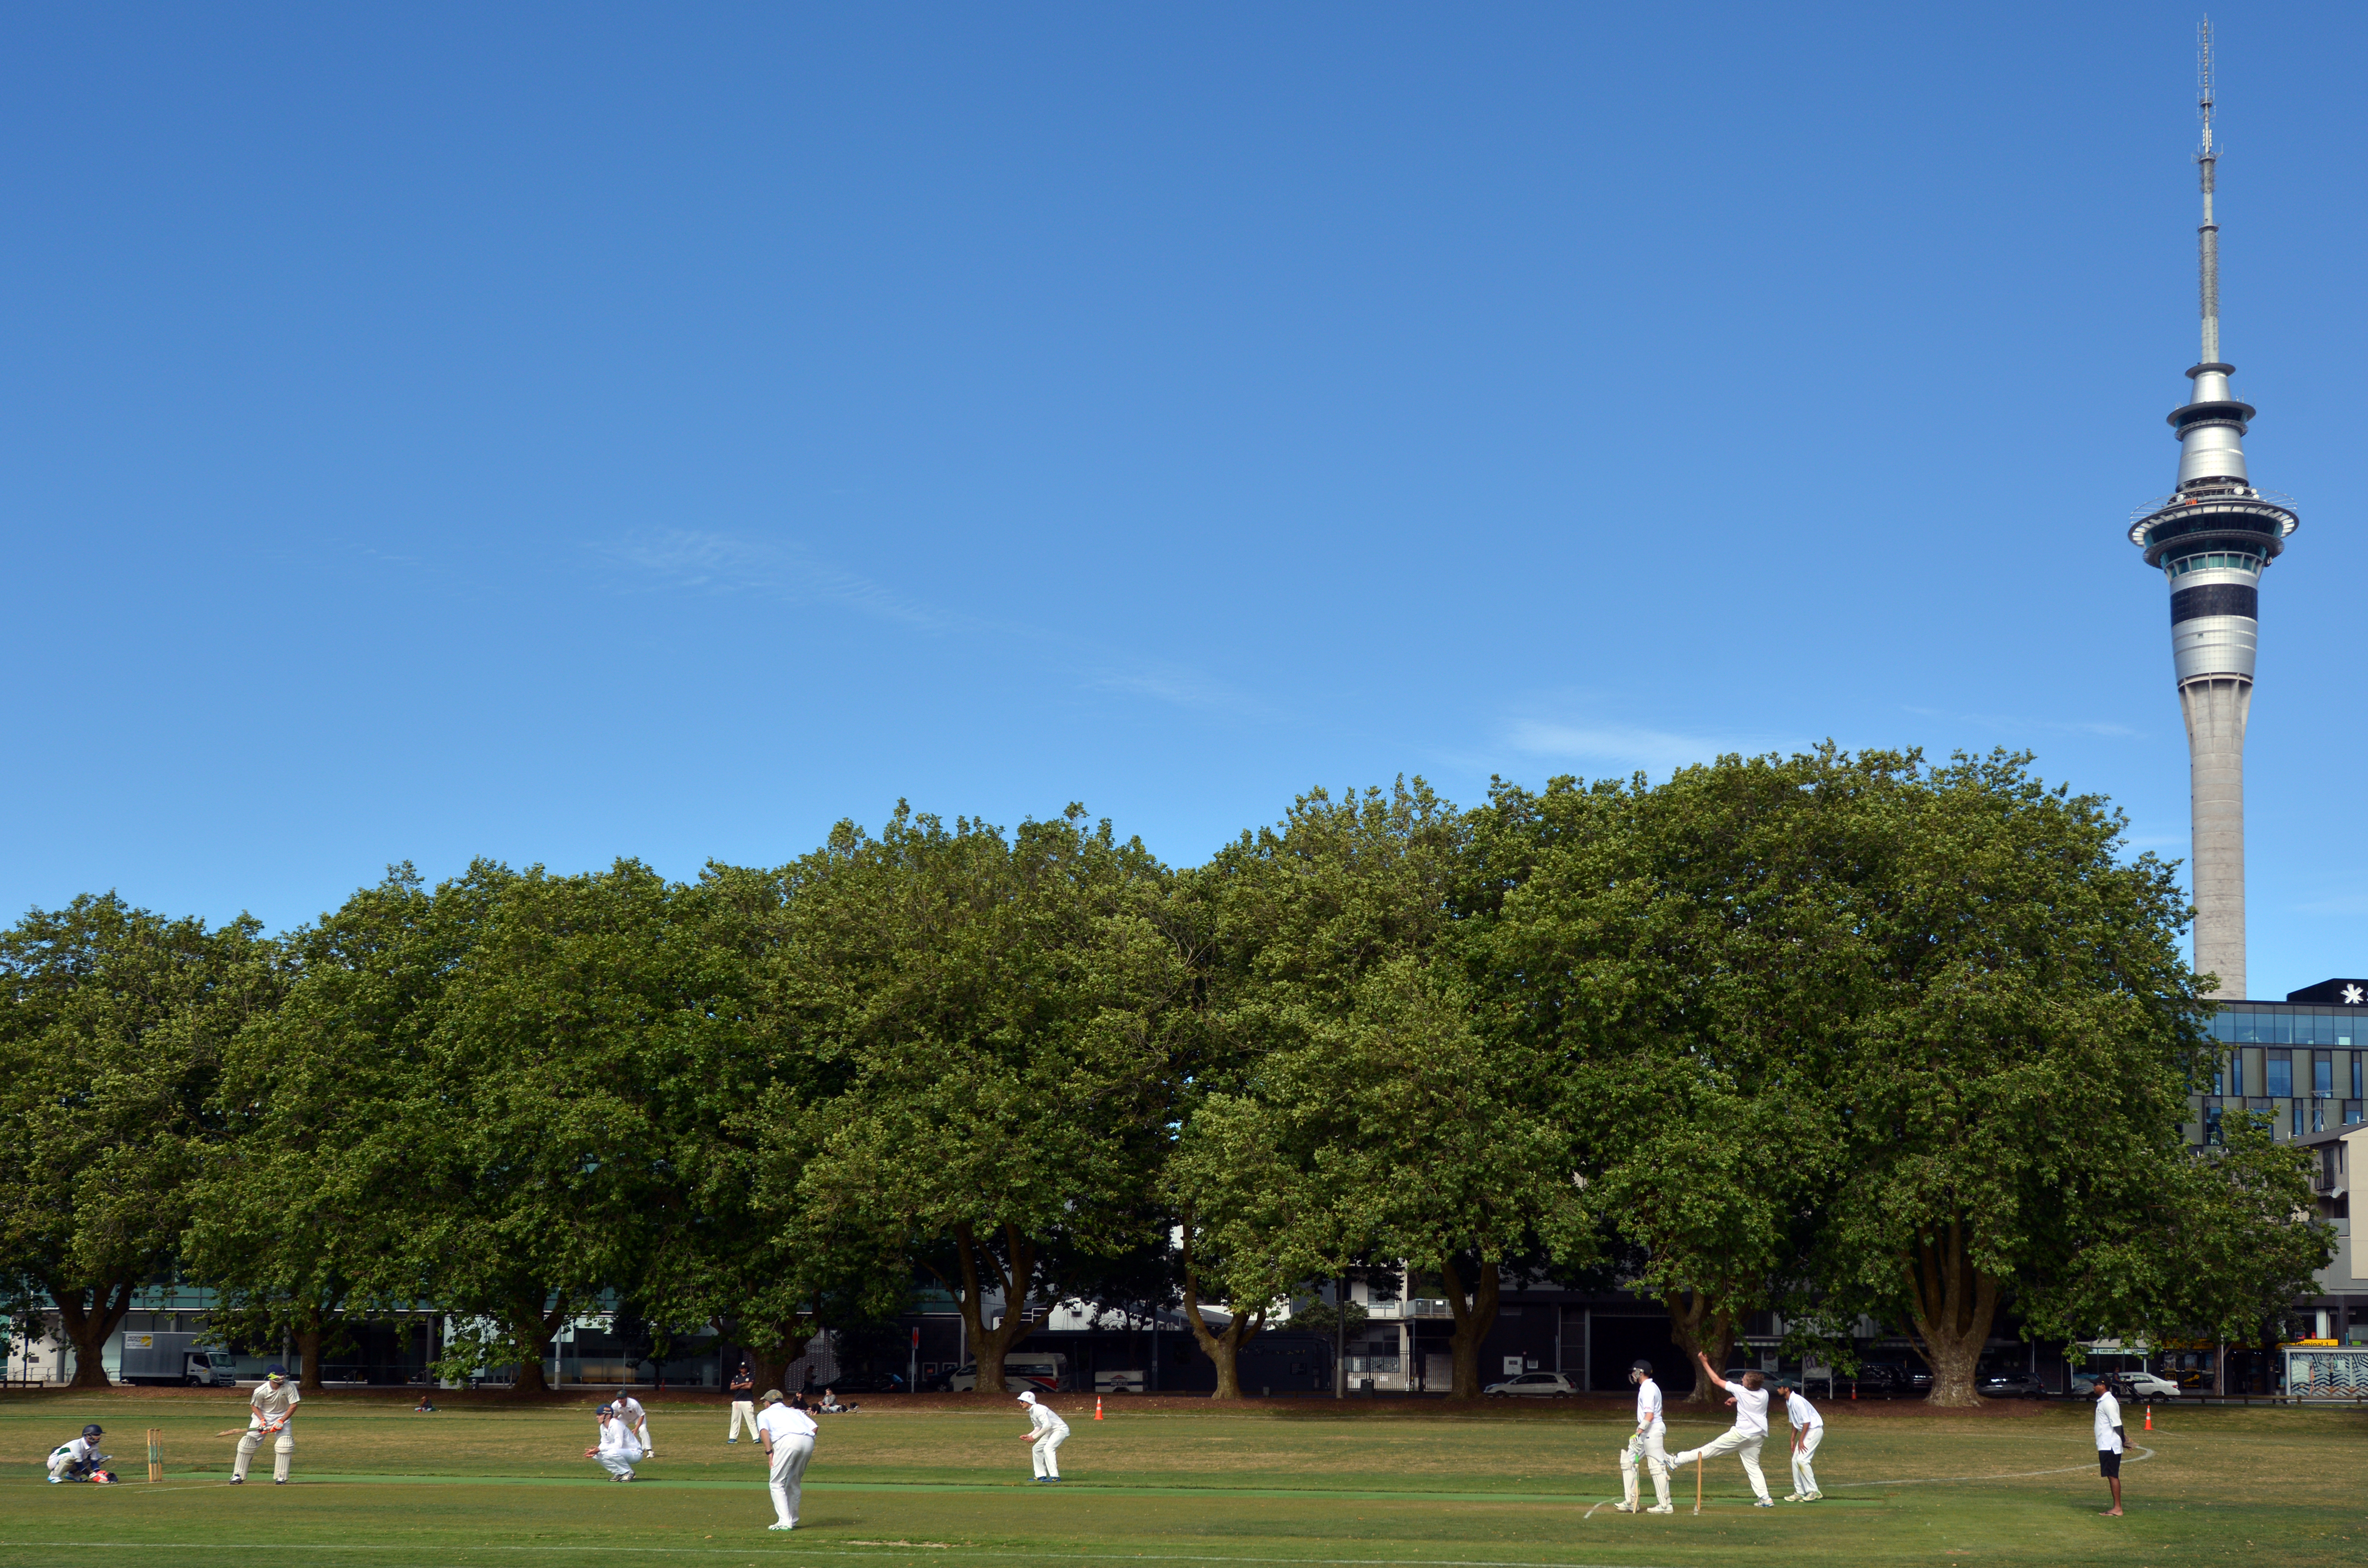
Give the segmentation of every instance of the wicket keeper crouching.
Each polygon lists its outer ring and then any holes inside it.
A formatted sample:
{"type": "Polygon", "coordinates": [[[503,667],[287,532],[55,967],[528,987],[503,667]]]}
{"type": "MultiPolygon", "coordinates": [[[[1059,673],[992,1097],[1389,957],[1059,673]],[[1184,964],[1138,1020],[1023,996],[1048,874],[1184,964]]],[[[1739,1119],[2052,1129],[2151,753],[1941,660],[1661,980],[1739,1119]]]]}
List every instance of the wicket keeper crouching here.
{"type": "Polygon", "coordinates": [[[268,1369],[266,1381],[257,1387],[251,1397],[251,1424],[237,1444],[231,1484],[244,1484],[252,1459],[267,1437],[274,1438],[274,1483],[284,1484],[289,1479],[293,1449],[291,1424],[296,1406],[301,1401],[301,1391],[289,1382],[285,1367],[276,1364],[268,1369]]]}

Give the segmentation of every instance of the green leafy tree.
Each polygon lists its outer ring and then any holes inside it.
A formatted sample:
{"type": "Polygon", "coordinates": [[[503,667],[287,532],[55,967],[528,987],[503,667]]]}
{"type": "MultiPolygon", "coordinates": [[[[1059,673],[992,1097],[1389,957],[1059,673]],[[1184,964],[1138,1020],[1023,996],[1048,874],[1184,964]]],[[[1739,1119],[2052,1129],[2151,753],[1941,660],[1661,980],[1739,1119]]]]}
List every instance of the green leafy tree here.
{"type": "Polygon", "coordinates": [[[982,1389],[1000,1386],[1004,1354],[1037,1325],[1083,1265],[1129,1253],[1158,1237],[1149,1194],[1173,1116],[1173,1048],[1190,1021],[1192,971],[1184,942],[1167,916],[1166,871],[1139,844],[1083,824],[1081,807],[1053,823],[1027,823],[1009,837],[982,824],[915,816],[902,807],[876,840],[843,824],[788,904],[784,1002],[815,1031],[818,1051],[844,1056],[854,1071],[847,1092],[816,1109],[800,1181],[801,1225],[842,1255],[901,1259],[906,1280],[923,1272],[951,1293],[964,1320],[982,1389]]]}
{"type": "Polygon", "coordinates": [[[2187,909],[2169,867],[2150,855],[2121,859],[2123,819],[2101,799],[2044,787],[2019,756],[1998,754],[1924,771],[1905,756],[1860,801],[1861,860],[1850,884],[1832,892],[1861,927],[1863,954],[1851,1049],[1831,1082],[1847,1119],[1849,1178],[1832,1190],[1823,1228],[1824,1276],[1842,1301],[1907,1325],[1933,1371],[1936,1404],[1973,1404],[1979,1354],[2009,1290],[2033,1324],[2071,1324],[2151,1317],[2159,1305],[2135,1276],[2081,1263],[2081,1256],[2152,1210],[2164,1191],[2192,1190],[2180,1134],[2188,1087],[2208,1062],[2202,999],[2176,946],[2187,909]]]}
{"type": "Polygon", "coordinates": [[[1452,1317],[1453,1393],[1477,1396],[1479,1347],[1497,1318],[1506,1262],[1537,1251],[1541,1235],[1578,1236],[1567,1135],[1529,1040],[1476,1027],[1466,925],[1474,893],[1471,821],[1417,780],[1335,801],[1320,790],[1300,799],[1281,825],[1244,835],[1204,871],[1215,919],[1216,971],[1225,978],[1213,1009],[1249,1109],[1227,1108],[1225,1116],[1279,1151],[1271,1168],[1304,1199],[1271,1209],[1298,1230],[1229,1243],[1228,1255],[1279,1258],[1329,1277],[1367,1257],[1400,1259],[1439,1278],[1452,1317]]]}
{"type": "MultiPolygon", "coordinates": [[[[1840,1123],[1829,1080],[1855,1002],[1859,963],[1850,915],[1831,896],[1856,863],[1850,815],[1861,794],[1889,778],[1888,758],[1851,759],[1830,750],[1790,758],[1736,758],[1679,770],[1667,783],[1554,780],[1539,795],[1499,784],[1477,830],[1485,889],[1475,945],[1490,1026],[1528,1045],[1558,1088],[1585,1192],[1581,1209],[1597,1230],[1619,1237],[1626,1283],[1667,1305],[1674,1341],[1722,1367],[1748,1314],[1798,1294],[1805,1221],[1839,1171],[1840,1123]]],[[[1711,1401],[1713,1385],[1696,1379],[1692,1399],[1711,1401]]]]}
{"type": "Polygon", "coordinates": [[[37,1283],[54,1303],[76,1357],[75,1387],[108,1387],[102,1355],[139,1285],[170,1268],[217,1127],[210,1112],[225,1044],[246,1021],[276,1005],[285,979],[278,953],[248,917],[216,929],[135,908],[112,894],[79,897],[62,911],[35,910],[0,936],[0,1244],[6,1272],[37,1283]]]}
{"type": "Polygon", "coordinates": [[[605,1288],[634,1278],[635,1262],[682,1209],[666,1131],[651,1111],[686,1060],[677,1031],[701,956],[672,918],[677,890],[639,863],[620,860],[609,872],[563,877],[477,866],[462,886],[438,890],[484,911],[466,957],[449,979],[423,1052],[423,1093],[404,1104],[398,1135],[412,1152],[419,1183],[404,1264],[439,1303],[472,1325],[454,1336],[448,1354],[454,1364],[516,1366],[518,1395],[544,1391],[543,1361],[554,1335],[571,1317],[592,1308],[605,1288]]]}

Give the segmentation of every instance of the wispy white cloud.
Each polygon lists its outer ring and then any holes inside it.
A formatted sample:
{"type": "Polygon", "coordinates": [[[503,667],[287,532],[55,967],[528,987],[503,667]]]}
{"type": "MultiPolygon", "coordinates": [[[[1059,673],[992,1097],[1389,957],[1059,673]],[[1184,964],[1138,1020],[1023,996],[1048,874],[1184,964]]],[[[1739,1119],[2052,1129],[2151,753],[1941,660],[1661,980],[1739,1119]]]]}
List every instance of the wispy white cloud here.
{"type": "Polygon", "coordinates": [[[2009,733],[2037,732],[2086,734],[2107,738],[2141,738],[2146,732],[2120,722],[2106,721],[2037,719],[2021,715],[1960,712],[1903,704],[1903,710],[1916,715],[1973,724],[2009,733]]]}
{"type": "Polygon", "coordinates": [[[1608,764],[1656,773],[1706,761],[1729,753],[1753,753],[1770,750],[1770,744],[1626,726],[1529,719],[1513,722],[1506,736],[1507,744],[1527,755],[1608,764]]]}
{"type": "Polygon", "coordinates": [[[2296,905],[2297,912],[2308,915],[2340,916],[2356,916],[2368,915],[2368,893],[2346,893],[2296,905]]]}
{"type": "Polygon", "coordinates": [[[700,530],[670,529],[587,545],[593,554],[663,585],[687,590],[765,597],[791,603],[832,603],[867,616],[923,631],[947,631],[959,620],[864,576],[814,558],[797,546],[700,530]]]}
{"type": "Polygon", "coordinates": [[[1257,717],[1271,717],[1272,710],[1259,699],[1184,665],[1160,665],[1103,673],[1087,680],[1087,688],[1144,697],[1178,707],[1205,711],[1220,711],[1257,717]]]}

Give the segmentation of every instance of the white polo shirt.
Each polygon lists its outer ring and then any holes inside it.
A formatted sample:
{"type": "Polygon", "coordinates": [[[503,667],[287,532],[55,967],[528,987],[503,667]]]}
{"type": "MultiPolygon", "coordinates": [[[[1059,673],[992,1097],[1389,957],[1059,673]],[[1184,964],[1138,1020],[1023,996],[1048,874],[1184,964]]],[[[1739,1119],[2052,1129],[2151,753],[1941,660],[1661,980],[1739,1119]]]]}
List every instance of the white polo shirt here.
{"type": "Polygon", "coordinates": [[[2096,1446],[2100,1452],[2123,1453],[2124,1447],[2118,1429],[2122,1425],[2121,1408],[2115,1396],[2109,1391],[2097,1397],[2094,1425],[2096,1446]]]}
{"type": "Polygon", "coordinates": [[[1822,1417],[1806,1399],[1796,1392],[1788,1392],[1786,1413],[1789,1423],[1796,1431],[1823,1426],[1822,1417]]]}
{"type": "Polygon", "coordinates": [[[1736,1402],[1736,1429],[1747,1436],[1766,1436],[1769,1431],[1768,1411],[1770,1401],[1770,1391],[1765,1388],[1756,1391],[1748,1388],[1739,1380],[1730,1383],[1730,1392],[1736,1402]]]}
{"type": "Polygon", "coordinates": [[[1639,1429],[1649,1435],[1656,1432],[1666,1433],[1663,1394],[1656,1382],[1648,1375],[1638,1386],[1636,1403],[1636,1417],[1639,1429]]]}
{"type": "Polygon", "coordinates": [[[759,1431],[772,1437],[776,1445],[796,1437],[811,1437],[818,1432],[818,1426],[805,1411],[793,1409],[784,1402],[767,1405],[757,1417],[759,1431]]]}

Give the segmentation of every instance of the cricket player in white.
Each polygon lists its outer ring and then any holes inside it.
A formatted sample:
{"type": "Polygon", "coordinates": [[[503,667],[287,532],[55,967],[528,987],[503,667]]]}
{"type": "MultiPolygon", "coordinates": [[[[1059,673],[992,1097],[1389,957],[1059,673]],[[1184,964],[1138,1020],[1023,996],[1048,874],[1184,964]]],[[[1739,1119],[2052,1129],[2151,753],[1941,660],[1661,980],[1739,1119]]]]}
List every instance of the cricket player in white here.
{"type": "Polygon", "coordinates": [[[620,1387],[618,1395],[611,1403],[618,1415],[635,1435],[644,1459],[655,1459],[655,1449],[649,1432],[646,1411],[639,1402],[631,1396],[627,1388],[620,1387]]]}
{"type": "Polygon", "coordinates": [[[78,1437],[53,1449],[47,1460],[48,1480],[52,1484],[72,1481],[95,1481],[107,1473],[100,1468],[107,1457],[98,1449],[104,1429],[93,1423],[85,1426],[78,1437]]]}
{"type": "Polygon", "coordinates": [[[617,1482],[625,1483],[634,1480],[633,1461],[641,1457],[641,1448],[634,1432],[612,1405],[605,1404],[598,1410],[598,1434],[597,1444],[586,1450],[586,1458],[596,1460],[617,1482]]]}
{"type": "Polygon", "coordinates": [[[2094,1437],[2099,1452],[2100,1475],[2107,1480],[2113,1506],[2104,1512],[2104,1517],[2123,1517],[2120,1465],[2126,1446],[2120,1404],[2104,1379],[2094,1380],[2091,1392],[2095,1397],[2094,1437]]]}
{"type": "Polygon", "coordinates": [[[284,1367],[275,1364],[268,1368],[266,1380],[251,1394],[251,1420],[236,1449],[231,1484],[244,1484],[252,1459],[267,1437],[274,1437],[274,1483],[284,1484],[289,1479],[293,1449],[291,1425],[296,1407],[301,1402],[301,1391],[290,1381],[284,1367]]]}
{"type": "Polygon", "coordinates": [[[1813,1470],[1813,1458],[1823,1437],[1824,1422],[1796,1384],[1788,1381],[1779,1385],[1786,1397],[1786,1416],[1795,1437],[1791,1467],[1794,1491],[1783,1500],[1790,1502],[1817,1501],[1822,1497],[1813,1470]]]}
{"type": "Polygon", "coordinates": [[[1665,1448],[1666,1429],[1663,1393],[1653,1378],[1650,1361],[1640,1359],[1633,1363],[1629,1380],[1638,1388],[1635,1433],[1621,1451],[1623,1499],[1615,1510],[1632,1513],[1639,1512],[1640,1490],[1636,1471],[1640,1459],[1648,1466],[1655,1487],[1657,1501],[1649,1512],[1672,1513],[1669,1495],[1669,1460],[1665,1448]]]}
{"type": "Polygon", "coordinates": [[[1675,1467],[1731,1452],[1736,1453],[1756,1494],[1755,1506],[1774,1506],[1759,1462],[1760,1448],[1769,1432],[1768,1411],[1770,1397],[1759,1371],[1747,1371],[1738,1381],[1731,1383],[1720,1377],[1699,1350],[1696,1358],[1713,1384],[1729,1392],[1737,1413],[1735,1426],[1701,1449],[1684,1451],[1671,1460],[1675,1467]]]}
{"type": "Polygon", "coordinates": [[[727,1444],[736,1444],[744,1422],[751,1440],[759,1440],[751,1375],[746,1363],[742,1361],[729,1381],[731,1399],[731,1414],[727,1430],[727,1444]]]}
{"type": "Polygon", "coordinates": [[[1031,1431],[1022,1439],[1030,1443],[1034,1478],[1041,1483],[1057,1483],[1060,1479],[1056,1449],[1071,1435],[1068,1426],[1061,1417],[1040,1401],[1032,1390],[1019,1394],[1019,1400],[1028,1408],[1031,1431]]]}
{"type": "Polygon", "coordinates": [[[817,1425],[803,1407],[803,1400],[790,1404],[777,1389],[763,1395],[764,1409],[756,1421],[768,1460],[770,1492],[778,1519],[768,1529],[790,1530],[795,1528],[802,1501],[802,1477],[813,1454],[817,1425]]]}

